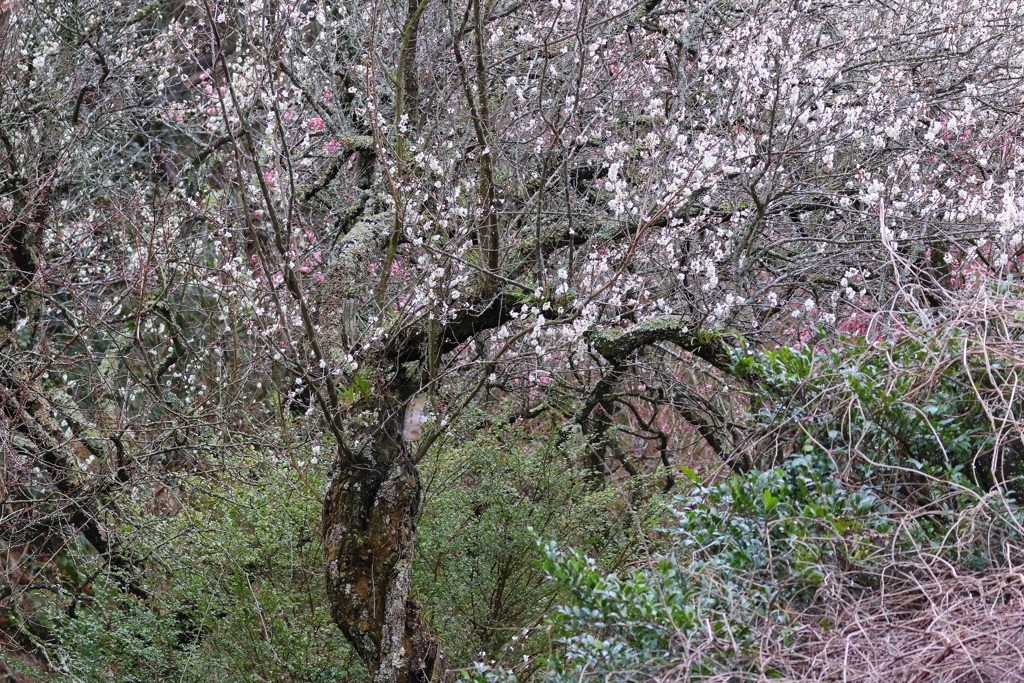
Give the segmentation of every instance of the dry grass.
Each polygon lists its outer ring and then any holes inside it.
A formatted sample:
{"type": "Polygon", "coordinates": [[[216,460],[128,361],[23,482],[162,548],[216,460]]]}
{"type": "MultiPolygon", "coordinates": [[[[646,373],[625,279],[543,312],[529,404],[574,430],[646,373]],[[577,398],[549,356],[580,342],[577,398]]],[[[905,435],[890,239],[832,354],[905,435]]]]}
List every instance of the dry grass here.
{"type": "Polygon", "coordinates": [[[805,628],[799,646],[770,654],[766,663],[790,681],[909,683],[989,683],[1024,680],[1024,576],[1018,571],[1007,571],[978,576],[952,576],[925,582],[905,580],[892,591],[875,591],[860,599],[835,602],[830,614],[805,628]]]}

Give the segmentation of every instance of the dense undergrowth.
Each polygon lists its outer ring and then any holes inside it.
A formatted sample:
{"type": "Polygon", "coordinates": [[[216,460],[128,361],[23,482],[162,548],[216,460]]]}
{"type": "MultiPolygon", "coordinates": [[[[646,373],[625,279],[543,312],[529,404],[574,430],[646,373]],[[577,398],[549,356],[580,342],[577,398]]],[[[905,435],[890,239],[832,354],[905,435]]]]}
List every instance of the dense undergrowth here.
{"type": "MultiPolygon", "coordinates": [[[[850,337],[822,345],[736,353],[737,369],[755,382],[747,397],[766,467],[706,485],[694,476],[691,489],[672,500],[673,522],[663,527],[645,561],[628,572],[608,573],[583,553],[545,542],[545,571],[571,598],[558,607],[550,623],[557,644],[548,661],[551,680],[877,680],[883,673],[890,680],[1009,680],[1021,674],[1019,619],[1024,613],[1020,575],[1024,520],[1019,508],[1024,460],[1019,426],[1022,317],[1018,300],[997,294],[976,302],[975,316],[924,325],[905,316],[874,341],[850,337]]],[[[474,675],[481,679],[504,679],[513,674],[482,664],[474,675]]]]}
{"type": "MultiPolygon", "coordinates": [[[[1022,314],[1018,297],[996,292],[974,302],[972,322],[894,317],[876,339],[826,337],[798,348],[736,348],[732,371],[746,382],[742,396],[749,448],[759,466],[740,474],[706,476],[683,466],[673,493],[661,494],[657,479],[603,480],[581,464],[584,437],[560,426],[477,420],[437,447],[424,468],[425,504],[419,529],[415,590],[427,618],[446,644],[452,675],[492,681],[837,680],[887,666],[895,680],[993,680],[1019,670],[1019,636],[1005,625],[1024,614],[1020,573],[1024,527],[1019,509],[1024,452],[1019,428],[1022,314]]],[[[323,597],[318,497],[329,473],[315,459],[272,462],[238,452],[221,475],[183,476],[172,514],[154,514],[152,499],[124,513],[124,534],[152,570],[143,575],[117,574],[83,552],[67,584],[88,587],[74,596],[59,584],[40,602],[35,627],[52,673],[31,680],[128,681],[357,681],[367,674],[338,635],[323,597]]]]}

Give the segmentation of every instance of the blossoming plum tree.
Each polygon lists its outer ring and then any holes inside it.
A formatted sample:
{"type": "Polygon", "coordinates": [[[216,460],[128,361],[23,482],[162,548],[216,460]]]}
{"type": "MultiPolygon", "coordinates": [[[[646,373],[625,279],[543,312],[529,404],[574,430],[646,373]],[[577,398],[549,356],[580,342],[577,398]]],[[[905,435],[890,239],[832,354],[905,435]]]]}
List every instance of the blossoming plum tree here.
{"type": "Polygon", "coordinates": [[[872,331],[873,315],[909,305],[926,311],[985,274],[1018,272],[1024,250],[1021,200],[1024,6],[996,0],[838,0],[834,2],[627,0],[332,2],[197,0],[130,5],[42,0],[6,5],[0,121],[4,278],[0,310],[8,491],[44,480],[100,555],[131,565],[99,522],[112,471],[126,482],[181,461],[204,462],[223,444],[284,437],[273,411],[260,406],[267,385],[336,449],[322,517],[328,592],[335,620],[377,681],[428,681],[445,677],[444,654],[409,593],[420,492],[417,465],[468,407],[480,403],[528,420],[547,410],[588,436],[595,475],[633,474],[645,466],[636,454],[653,442],[670,482],[686,435],[665,425],[682,421],[729,466],[741,471],[759,463],[733,418],[729,387],[744,381],[729,350],[739,337],[756,346],[806,342],[815,328],[872,331]],[[409,402],[423,415],[416,440],[402,437],[409,402]]]}

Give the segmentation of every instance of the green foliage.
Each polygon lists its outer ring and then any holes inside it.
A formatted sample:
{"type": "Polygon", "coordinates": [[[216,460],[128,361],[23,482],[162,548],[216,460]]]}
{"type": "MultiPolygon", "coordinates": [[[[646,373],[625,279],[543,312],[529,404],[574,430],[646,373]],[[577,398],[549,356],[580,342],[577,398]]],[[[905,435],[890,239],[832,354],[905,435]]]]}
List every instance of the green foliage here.
{"type": "Polygon", "coordinates": [[[537,537],[556,537],[595,556],[598,567],[612,568],[635,556],[637,530],[649,525],[659,509],[654,500],[646,499],[646,481],[632,481],[624,492],[614,486],[598,487],[589,472],[580,465],[581,439],[553,433],[534,433],[508,426],[475,432],[468,439],[435,449],[435,456],[424,466],[425,512],[419,527],[415,573],[418,597],[446,645],[451,664],[457,668],[492,660],[529,670],[532,658],[544,645],[537,627],[561,594],[559,587],[545,580],[537,537]]]}
{"type": "Polygon", "coordinates": [[[692,649],[689,665],[692,676],[756,669],[758,644],[767,624],[787,625],[794,610],[808,602],[830,566],[840,561],[868,561],[876,549],[868,540],[892,529],[885,508],[869,490],[847,491],[823,458],[801,457],[770,471],[737,476],[708,487],[699,486],[676,499],[677,523],[664,530],[669,549],[637,570],[621,575],[603,573],[591,559],[575,551],[562,551],[553,543],[545,544],[545,568],[551,578],[572,593],[573,602],[559,607],[553,626],[564,649],[550,658],[555,680],[600,680],[613,673],[620,680],[629,680],[628,672],[638,672],[639,680],[675,666],[680,650],[692,649]]]}
{"type": "Polygon", "coordinates": [[[973,484],[989,490],[998,483],[1009,483],[1021,474],[1022,454],[1012,446],[998,451],[996,444],[997,423],[1007,417],[1007,408],[1021,401],[992,400],[1016,369],[985,354],[984,341],[953,327],[936,331],[912,329],[892,340],[870,343],[862,338],[838,340],[831,349],[823,350],[810,346],[799,349],[786,348],[738,357],[737,363],[747,364],[763,378],[754,404],[762,406],[757,416],[763,428],[778,427],[796,429],[797,441],[859,467],[865,479],[892,466],[906,466],[943,479],[964,472],[973,484]]]}
{"type": "MultiPolygon", "coordinates": [[[[867,592],[877,587],[882,567],[919,562],[921,549],[943,552],[953,537],[1008,535],[1015,526],[995,505],[978,511],[967,530],[957,517],[939,513],[912,517],[880,496],[869,484],[847,486],[832,461],[821,452],[798,455],[773,470],[732,477],[710,487],[698,487],[677,499],[677,523],[664,531],[667,549],[636,570],[618,574],[605,572],[591,559],[576,551],[562,551],[552,542],[545,544],[545,571],[573,599],[559,606],[551,623],[557,642],[547,661],[553,681],[648,680],[685,665],[689,678],[698,679],[723,674],[762,672],[761,648],[766,638],[786,643],[800,632],[800,617],[814,610],[821,586],[838,581],[852,582],[856,590],[867,592]]],[[[978,557],[993,557],[991,546],[983,553],[948,552],[945,557],[966,572],[978,557]]]]}
{"type": "Polygon", "coordinates": [[[341,390],[339,400],[343,406],[350,407],[359,401],[368,398],[372,395],[372,386],[370,380],[362,373],[357,372],[352,375],[350,382],[341,390]]]}
{"type": "Polygon", "coordinates": [[[147,572],[133,577],[151,597],[147,601],[126,593],[112,577],[99,573],[70,619],[65,607],[69,596],[54,601],[46,611],[45,622],[59,639],[46,649],[61,680],[143,682],[162,680],[206,682],[364,680],[366,675],[332,623],[324,595],[318,527],[324,474],[285,463],[272,464],[254,457],[238,463],[231,476],[198,475],[181,481],[183,503],[179,514],[159,519],[141,507],[131,516],[137,557],[146,558],[147,572]]]}
{"type": "MultiPolygon", "coordinates": [[[[543,544],[546,574],[572,598],[559,605],[548,623],[556,638],[546,662],[551,681],[649,680],[684,671],[686,680],[717,676],[774,675],[762,654],[766,641],[787,645],[800,638],[808,614],[821,613],[828,586],[842,585],[855,594],[867,595],[898,575],[911,576],[936,560],[962,574],[1006,562],[1002,548],[1019,547],[1023,527],[1009,486],[1016,461],[986,474],[976,464],[993,446],[1001,374],[1013,368],[972,354],[972,341],[955,331],[927,334],[921,331],[884,344],[845,339],[828,352],[810,348],[738,353],[735,361],[742,376],[758,378],[758,388],[750,394],[752,430],[793,444],[774,467],[703,485],[692,477],[693,489],[675,498],[676,522],[663,530],[656,553],[631,571],[609,572],[584,553],[550,542],[543,544]]],[[[476,671],[476,680],[500,679],[508,671],[476,671]]]]}

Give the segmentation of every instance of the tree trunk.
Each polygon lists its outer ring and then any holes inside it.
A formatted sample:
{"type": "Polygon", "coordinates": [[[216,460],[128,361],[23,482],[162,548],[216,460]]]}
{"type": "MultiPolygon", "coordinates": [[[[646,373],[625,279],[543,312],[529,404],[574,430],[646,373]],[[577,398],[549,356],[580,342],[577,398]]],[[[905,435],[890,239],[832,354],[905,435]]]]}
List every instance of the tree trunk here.
{"type": "Polygon", "coordinates": [[[420,477],[402,440],[402,418],[405,401],[391,399],[379,408],[380,421],[364,435],[365,445],[349,462],[340,457],[324,502],[323,527],[328,596],[332,609],[332,616],[368,668],[374,683],[427,683],[444,679],[445,666],[439,645],[419,619],[419,610],[410,597],[416,519],[420,500],[420,477]]]}

